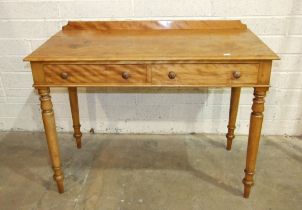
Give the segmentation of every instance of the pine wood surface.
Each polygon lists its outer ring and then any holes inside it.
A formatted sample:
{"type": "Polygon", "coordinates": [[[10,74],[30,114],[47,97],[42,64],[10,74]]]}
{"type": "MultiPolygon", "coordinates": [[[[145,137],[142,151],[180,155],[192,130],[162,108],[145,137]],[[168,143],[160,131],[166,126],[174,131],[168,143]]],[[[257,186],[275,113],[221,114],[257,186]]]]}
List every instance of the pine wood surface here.
{"type": "Polygon", "coordinates": [[[30,55],[25,58],[26,61],[117,61],[126,61],[133,60],[137,61],[156,60],[224,60],[269,60],[278,59],[278,56],[273,52],[255,35],[243,24],[239,21],[146,21],[142,22],[138,21],[130,21],[125,24],[110,22],[82,22],[71,22],[39,48],[30,55]],[[158,26],[166,29],[161,30],[158,26]],[[108,30],[99,30],[105,28],[108,30]]]}

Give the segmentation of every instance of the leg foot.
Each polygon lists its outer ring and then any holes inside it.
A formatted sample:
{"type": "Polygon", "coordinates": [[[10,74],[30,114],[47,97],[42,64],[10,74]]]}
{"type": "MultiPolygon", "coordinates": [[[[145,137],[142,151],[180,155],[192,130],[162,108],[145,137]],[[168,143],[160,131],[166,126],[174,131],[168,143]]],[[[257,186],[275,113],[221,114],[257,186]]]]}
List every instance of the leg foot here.
{"type": "Polygon", "coordinates": [[[63,174],[60,168],[55,168],[55,167],[53,168],[54,172],[55,172],[53,177],[57,184],[57,188],[59,193],[63,193],[64,191],[64,185],[63,181],[64,179],[63,174]]]}
{"type": "Polygon", "coordinates": [[[235,136],[234,133],[236,127],[235,127],[238,110],[239,103],[240,97],[241,88],[239,87],[232,87],[231,91],[230,108],[229,115],[228,132],[226,135],[227,140],[227,144],[226,148],[227,150],[231,150],[232,144],[232,142],[235,136]]]}
{"type": "Polygon", "coordinates": [[[245,185],[244,188],[244,192],[243,197],[245,198],[249,198],[251,187],[252,186],[245,185]]]}
{"type": "Polygon", "coordinates": [[[64,193],[64,186],[63,181],[59,182],[57,180],[57,187],[58,191],[60,194],[64,193]]]}
{"type": "Polygon", "coordinates": [[[233,134],[236,127],[229,127],[228,125],[228,133],[226,135],[227,139],[227,143],[226,150],[230,151],[232,146],[232,142],[235,137],[235,135],[233,134]]]}
{"type": "Polygon", "coordinates": [[[249,172],[246,170],[244,170],[245,174],[245,178],[242,181],[244,185],[244,192],[243,196],[244,198],[248,198],[251,190],[251,188],[254,184],[253,177],[254,176],[254,172],[249,172]]]}
{"type": "Polygon", "coordinates": [[[76,144],[78,149],[82,148],[81,147],[81,140],[82,134],[80,130],[81,124],[80,126],[79,113],[78,103],[77,88],[75,87],[71,87],[69,88],[68,88],[70,104],[71,111],[72,115],[74,132],[74,136],[76,140],[76,144]]]}

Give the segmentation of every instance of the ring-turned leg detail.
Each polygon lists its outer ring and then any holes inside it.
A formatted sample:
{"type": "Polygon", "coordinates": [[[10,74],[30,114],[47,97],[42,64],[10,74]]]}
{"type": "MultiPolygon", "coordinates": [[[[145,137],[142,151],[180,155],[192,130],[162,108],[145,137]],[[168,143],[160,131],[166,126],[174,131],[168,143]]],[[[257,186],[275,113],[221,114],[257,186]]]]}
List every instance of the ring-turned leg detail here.
{"type": "Polygon", "coordinates": [[[77,88],[75,87],[72,87],[68,88],[70,102],[70,106],[72,115],[74,132],[74,136],[76,140],[77,148],[81,148],[81,140],[82,134],[80,130],[81,124],[80,126],[79,114],[78,99],[77,92],[77,88]]]}
{"type": "Polygon", "coordinates": [[[53,107],[51,100],[50,92],[49,88],[40,88],[38,90],[40,97],[41,104],[42,116],[45,132],[49,152],[51,160],[54,173],[53,177],[57,184],[58,192],[63,193],[64,191],[64,186],[63,182],[64,178],[63,172],[61,168],[60,154],[57,139],[56,127],[55,122],[53,107]]]}
{"type": "Polygon", "coordinates": [[[236,126],[235,127],[236,121],[240,97],[241,88],[239,87],[232,87],[231,92],[230,106],[229,115],[229,122],[227,128],[228,126],[228,133],[226,134],[227,140],[227,144],[226,148],[227,150],[231,150],[232,144],[232,142],[235,136],[234,133],[236,126]]]}
{"type": "Polygon", "coordinates": [[[247,198],[249,197],[251,188],[254,184],[254,182],[253,177],[255,173],[255,169],[256,161],[258,150],[260,138],[263,119],[263,115],[266,91],[269,89],[267,88],[254,88],[254,96],[255,96],[253,100],[252,111],[250,119],[250,126],[249,133],[247,150],[246,163],[245,176],[243,180],[244,188],[244,197],[247,198]]]}

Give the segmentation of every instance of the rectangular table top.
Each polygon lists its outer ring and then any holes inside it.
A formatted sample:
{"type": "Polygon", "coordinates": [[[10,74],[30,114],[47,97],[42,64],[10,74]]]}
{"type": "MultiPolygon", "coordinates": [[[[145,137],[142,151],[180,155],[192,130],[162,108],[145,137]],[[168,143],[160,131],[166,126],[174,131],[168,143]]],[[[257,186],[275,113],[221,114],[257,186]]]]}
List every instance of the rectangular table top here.
{"type": "Polygon", "coordinates": [[[225,20],[217,21],[203,21],[193,20],[191,21],[71,21],[40,47],[23,60],[28,61],[134,61],[142,62],[147,61],[170,61],[179,60],[181,61],[214,60],[274,60],[280,58],[271,50],[253,33],[243,24],[239,21],[229,21],[225,20]]]}

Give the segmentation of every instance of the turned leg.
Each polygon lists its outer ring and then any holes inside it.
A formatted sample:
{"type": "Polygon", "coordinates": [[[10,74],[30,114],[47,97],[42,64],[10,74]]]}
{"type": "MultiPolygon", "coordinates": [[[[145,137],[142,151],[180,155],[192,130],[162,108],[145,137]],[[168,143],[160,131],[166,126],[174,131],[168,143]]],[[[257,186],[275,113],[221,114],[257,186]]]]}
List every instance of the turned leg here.
{"type": "Polygon", "coordinates": [[[230,106],[229,115],[229,122],[227,128],[228,126],[228,133],[226,134],[227,140],[227,144],[226,148],[227,150],[231,150],[232,142],[235,136],[234,133],[236,126],[235,127],[236,121],[240,97],[240,93],[241,89],[240,87],[232,87],[231,92],[230,106]]]}
{"type": "Polygon", "coordinates": [[[82,134],[80,130],[80,128],[79,111],[78,103],[77,88],[75,87],[70,87],[69,89],[68,87],[69,95],[70,105],[71,109],[73,124],[74,132],[74,136],[76,140],[77,148],[81,148],[81,138],[82,134]]]}
{"type": "Polygon", "coordinates": [[[64,179],[63,173],[61,167],[60,155],[58,143],[57,138],[56,128],[54,115],[53,106],[51,100],[50,92],[49,88],[40,88],[38,90],[40,97],[42,113],[42,117],[45,131],[46,138],[51,161],[54,172],[54,180],[56,181],[58,190],[61,193],[65,192],[64,191],[63,179],[64,179]]]}
{"type": "Polygon", "coordinates": [[[258,87],[260,88],[254,88],[254,96],[252,108],[252,111],[250,119],[250,125],[248,141],[246,161],[245,176],[243,180],[244,188],[244,197],[247,198],[249,197],[250,191],[254,183],[253,177],[255,173],[255,169],[256,161],[260,138],[263,119],[264,104],[265,100],[264,99],[268,88],[264,88],[258,87]]]}

